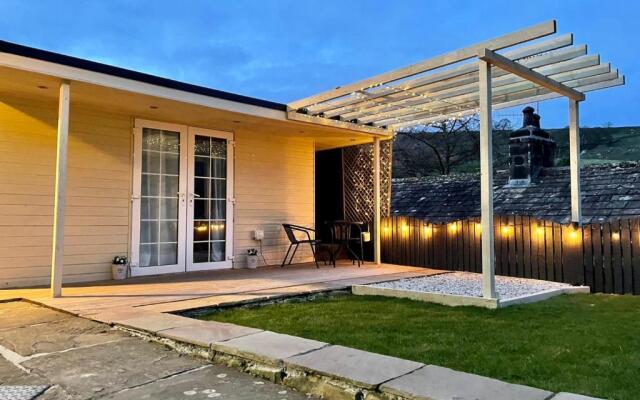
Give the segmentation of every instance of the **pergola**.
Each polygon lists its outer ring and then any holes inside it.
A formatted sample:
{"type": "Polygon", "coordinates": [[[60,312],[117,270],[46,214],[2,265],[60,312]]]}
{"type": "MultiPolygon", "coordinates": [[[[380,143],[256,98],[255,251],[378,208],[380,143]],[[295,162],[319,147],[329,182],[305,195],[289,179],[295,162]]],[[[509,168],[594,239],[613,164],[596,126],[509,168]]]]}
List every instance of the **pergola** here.
{"type": "Polygon", "coordinates": [[[480,121],[481,214],[482,246],[483,297],[495,299],[493,208],[492,123],[492,110],[562,97],[568,98],[569,106],[571,198],[572,221],[579,225],[581,221],[579,112],[579,102],[584,101],[586,92],[624,85],[624,77],[608,63],[601,63],[599,55],[588,55],[586,45],[574,45],[572,34],[556,35],[556,21],[548,21],[516,32],[432,58],[412,65],[339,87],[289,104],[287,114],[289,119],[362,131],[374,135],[374,192],[376,212],[374,218],[374,259],[380,263],[380,141],[401,130],[448,119],[478,114],[480,121]]]}

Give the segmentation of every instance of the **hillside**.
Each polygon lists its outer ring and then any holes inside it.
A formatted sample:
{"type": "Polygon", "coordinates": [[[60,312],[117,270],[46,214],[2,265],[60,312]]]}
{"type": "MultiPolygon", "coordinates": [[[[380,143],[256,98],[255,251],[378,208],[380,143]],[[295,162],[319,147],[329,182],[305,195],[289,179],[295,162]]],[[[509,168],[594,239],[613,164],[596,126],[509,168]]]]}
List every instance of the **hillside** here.
{"type": "MultiPolygon", "coordinates": [[[[581,150],[583,163],[587,165],[640,160],[640,125],[630,127],[603,127],[593,128],[585,127],[581,128],[581,150]]],[[[433,153],[429,148],[406,137],[398,136],[394,144],[394,165],[393,174],[397,178],[438,174],[431,161],[434,157],[433,153]]],[[[494,168],[499,169],[507,169],[509,165],[509,152],[508,143],[509,131],[495,131],[494,136],[494,168]]],[[[560,129],[547,129],[557,144],[556,165],[561,166],[568,165],[569,161],[568,138],[568,128],[560,129]]],[[[479,171],[479,156],[476,152],[469,160],[451,168],[451,173],[475,172],[479,171]]],[[[465,132],[458,137],[461,149],[471,149],[477,145],[478,132],[465,132]]]]}

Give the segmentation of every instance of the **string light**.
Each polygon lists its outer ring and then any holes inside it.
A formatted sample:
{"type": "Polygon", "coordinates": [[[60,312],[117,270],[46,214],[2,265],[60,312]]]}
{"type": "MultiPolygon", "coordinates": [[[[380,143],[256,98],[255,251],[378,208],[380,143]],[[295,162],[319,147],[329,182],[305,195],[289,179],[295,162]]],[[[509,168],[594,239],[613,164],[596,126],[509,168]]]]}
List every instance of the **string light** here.
{"type": "Polygon", "coordinates": [[[433,233],[433,227],[430,225],[424,225],[423,228],[424,233],[426,237],[430,237],[433,233]]]}

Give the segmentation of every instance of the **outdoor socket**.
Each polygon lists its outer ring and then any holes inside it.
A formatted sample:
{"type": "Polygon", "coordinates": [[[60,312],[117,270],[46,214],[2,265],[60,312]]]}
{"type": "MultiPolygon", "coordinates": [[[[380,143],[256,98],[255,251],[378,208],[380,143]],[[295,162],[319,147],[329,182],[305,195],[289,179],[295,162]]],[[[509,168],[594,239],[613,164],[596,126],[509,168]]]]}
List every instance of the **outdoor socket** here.
{"type": "Polygon", "coordinates": [[[257,229],[253,231],[253,239],[257,241],[260,241],[264,239],[264,230],[257,230],[257,229]]]}

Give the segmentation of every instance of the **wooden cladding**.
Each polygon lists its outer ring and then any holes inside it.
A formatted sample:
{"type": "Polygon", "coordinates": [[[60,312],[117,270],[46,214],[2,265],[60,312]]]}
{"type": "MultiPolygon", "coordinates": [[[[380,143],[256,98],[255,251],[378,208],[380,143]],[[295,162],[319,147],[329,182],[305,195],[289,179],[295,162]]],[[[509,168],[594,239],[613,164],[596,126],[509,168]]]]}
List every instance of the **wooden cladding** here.
{"type": "MultiPolygon", "coordinates": [[[[512,216],[496,215],[494,219],[495,247],[495,271],[497,275],[530,278],[590,286],[593,292],[625,294],[640,294],[640,218],[633,218],[575,227],[525,216],[512,216]]],[[[481,272],[481,228],[478,219],[468,219],[445,224],[433,224],[414,218],[397,216],[382,219],[382,261],[388,263],[461,271],[481,272]]]]}

